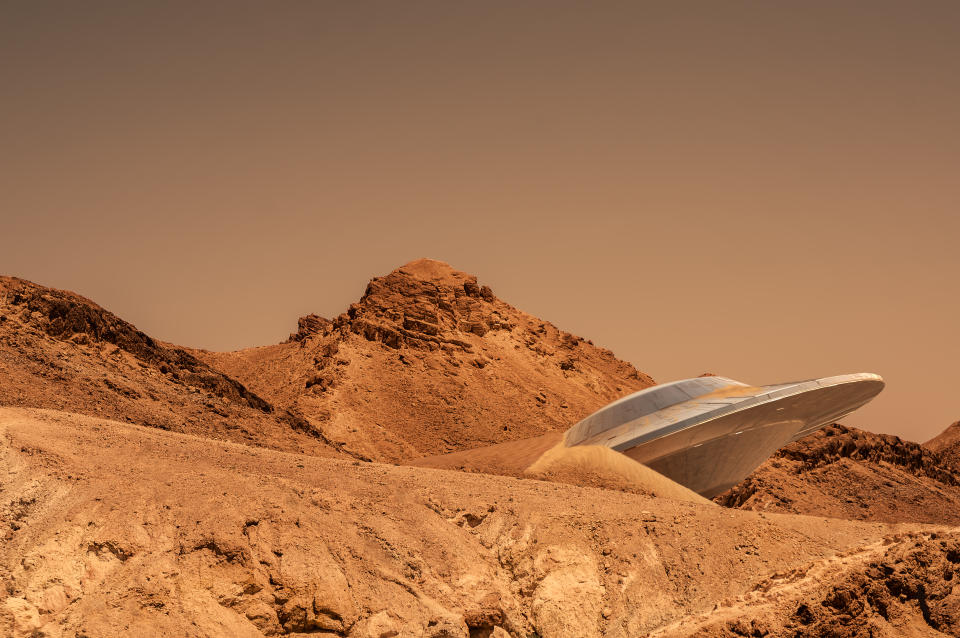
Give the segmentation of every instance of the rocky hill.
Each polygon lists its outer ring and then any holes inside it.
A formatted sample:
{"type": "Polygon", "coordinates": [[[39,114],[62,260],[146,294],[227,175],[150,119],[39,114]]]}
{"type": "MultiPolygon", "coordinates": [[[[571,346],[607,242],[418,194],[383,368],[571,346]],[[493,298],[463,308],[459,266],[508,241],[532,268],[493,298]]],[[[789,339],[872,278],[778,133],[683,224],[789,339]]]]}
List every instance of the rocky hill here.
{"type": "Polygon", "coordinates": [[[0,277],[0,405],[48,408],[106,417],[162,429],[315,454],[336,454],[305,422],[274,406],[238,382],[179,347],[166,345],[152,338],[90,300],[70,292],[48,288],[18,278],[0,277]]]}
{"type": "Polygon", "coordinates": [[[918,444],[905,441],[895,436],[875,434],[840,425],[833,425],[782,448],[742,483],[713,499],[722,505],[758,511],[784,512],[860,520],[891,522],[934,522],[960,526],[960,474],[951,459],[918,444]]]}
{"type": "Polygon", "coordinates": [[[607,350],[506,304],[476,278],[435,260],[420,259],[371,281],[359,302],[331,321],[314,315],[300,318],[298,329],[286,343],[228,353],[196,352],[197,357],[220,369],[278,407],[300,415],[344,451],[360,459],[399,461],[526,438],[566,428],[611,400],[653,384],[653,380],[607,350]]]}
{"type": "Polygon", "coordinates": [[[957,421],[946,428],[942,433],[922,445],[927,448],[936,452],[945,458],[950,460],[954,465],[960,467],[960,421],[957,421]]]}

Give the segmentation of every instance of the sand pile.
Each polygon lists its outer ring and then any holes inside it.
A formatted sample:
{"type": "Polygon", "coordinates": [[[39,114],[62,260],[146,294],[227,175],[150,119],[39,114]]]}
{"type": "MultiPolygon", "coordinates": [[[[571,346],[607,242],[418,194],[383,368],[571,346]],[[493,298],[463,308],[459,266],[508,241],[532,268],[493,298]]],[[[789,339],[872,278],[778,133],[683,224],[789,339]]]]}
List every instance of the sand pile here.
{"type": "Polygon", "coordinates": [[[562,433],[551,433],[537,437],[443,455],[418,459],[409,463],[414,466],[537,479],[582,486],[596,487],[652,496],[658,496],[695,503],[706,504],[708,500],[651,469],[610,448],[598,446],[565,446],[562,433]]]}
{"type": "Polygon", "coordinates": [[[411,461],[407,464],[414,466],[519,477],[545,453],[563,442],[563,432],[551,432],[540,436],[441,455],[425,457],[411,461]]]}
{"type": "Polygon", "coordinates": [[[524,471],[524,476],[577,485],[597,487],[704,504],[711,502],[696,493],[617,451],[601,446],[576,446],[570,447],[560,444],[548,450],[524,471]]]}

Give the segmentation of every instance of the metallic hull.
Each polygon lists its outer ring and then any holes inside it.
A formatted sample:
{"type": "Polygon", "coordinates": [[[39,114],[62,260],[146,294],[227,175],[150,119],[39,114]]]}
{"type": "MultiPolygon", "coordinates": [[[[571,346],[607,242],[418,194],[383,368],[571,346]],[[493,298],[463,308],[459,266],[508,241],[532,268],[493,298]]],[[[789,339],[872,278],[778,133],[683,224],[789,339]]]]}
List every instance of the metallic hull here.
{"type": "Polygon", "coordinates": [[[603,445],[615,449],[708,498],[720,493],[739,483],[780,447],[839,419],[867,403],[882,390],[884,383],[877,374],[854,374],[772,386],[753,387],[725,378],[693,379],[648,389],[615,402],[588,417],[569,430],[566,437],[566,445],[603,445]]]}

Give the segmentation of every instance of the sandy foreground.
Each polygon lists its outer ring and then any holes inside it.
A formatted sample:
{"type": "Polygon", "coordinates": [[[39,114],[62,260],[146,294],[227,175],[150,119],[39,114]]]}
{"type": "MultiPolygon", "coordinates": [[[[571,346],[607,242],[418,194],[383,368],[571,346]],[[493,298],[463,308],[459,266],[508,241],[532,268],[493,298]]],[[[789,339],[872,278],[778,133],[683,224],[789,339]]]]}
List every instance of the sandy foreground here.
{"type": "Polygon", "coordinates": [[[911,552],[928,552],[927,571],[918,572],[927,602],[918,605],[906,579],[900,592],[889,590],[885,619],[873,614],[880,632],[938,635],[934,623],[949,634],[956,600],[949,587],[939,599],[930,578],[952,581],[951,561],[960,563],[960,539],[950,529],[912,524],[893,525],[724,509],[715,505],[534,480],[325,458],[280,452],[48,410],[0,408],[3,543],[0,558],[4,602],[0,606],[0,636],[374,636],[538,636],[737,635],[741,629],[779,635],[790,627],[813,630],[831,621],[830,610],[850,616],[842,603],[820,604],[855,575],[881,565],[877,583],[910,561],[911,552]]]}

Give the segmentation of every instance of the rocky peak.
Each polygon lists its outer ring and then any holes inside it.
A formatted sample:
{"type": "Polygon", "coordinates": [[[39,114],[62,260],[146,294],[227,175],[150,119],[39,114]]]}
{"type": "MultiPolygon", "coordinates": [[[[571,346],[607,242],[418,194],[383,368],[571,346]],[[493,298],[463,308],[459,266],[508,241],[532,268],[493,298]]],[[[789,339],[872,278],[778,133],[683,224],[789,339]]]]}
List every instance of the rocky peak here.
{"type": "Polygon", "coordinates": [[[476,281],[476,277],[467,273],[457,270],[445,262],[428,258],[422,258],[410,262],[396,269],[392,273],[401,273],[423,281],[449,284],[455,286],[469,280],[476,281]]]}
{"type": "Polygon", "coordinates": [[[409,347],[431,350],[447,349],[471,350],[470,335],[483,336],[492,330],[509,330],[516,324],[509,318],[513,309],[496,298],[489,286],[481,286],[475,276],[455,270],[446,263],[430,259],[420,259],[402,266],[385,276],[371,279],[361,300],[333,322],[335,327],[381,342],[392,348],[409,347]]]}
{"type": "Polygon", "coordinates": [[[333,325],[330,320],[315,314],[311,314],[298,318],[298,332],[290,334],[289,341],[302,341],[307,338],[314,335],[322,335],[328,332],[333,325]]]}
{"type": "Polygon", "coordinates": [[[427,258],[422,258],[408,263],[392,272],[389,276],[396,275],[409,277],[435,285],[439,289],[449,289],[456,292],[462,289],[467,296],[474,297],[480,297],[487,301],[494,301],[495,297],[489,286],[480,286],[476,276],[455,269],[448,264],[444,262],[427,258]]]}

